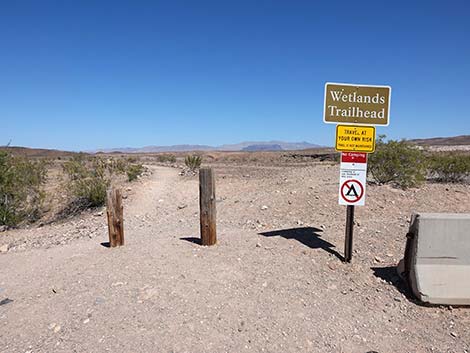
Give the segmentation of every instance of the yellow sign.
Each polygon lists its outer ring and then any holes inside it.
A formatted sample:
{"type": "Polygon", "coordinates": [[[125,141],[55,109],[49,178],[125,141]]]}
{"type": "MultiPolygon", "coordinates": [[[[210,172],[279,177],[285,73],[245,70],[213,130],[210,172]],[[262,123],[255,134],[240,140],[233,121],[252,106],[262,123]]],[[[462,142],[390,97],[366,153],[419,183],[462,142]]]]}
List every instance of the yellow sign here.
{"type": "Polygon", "coordinates": [[[323,118],[325,123],[333,123],[363,125],[376,125],[387,126],[389,123],[390,103],[391,87],[387,86],[368,86],[355,84],[333,83],[326,83],[325,88],[324,116],[323,118]]]}
{"type": "Polygon", "coordinates": [[[365,126],[343,125],[337,125],[336,132],[336,143],[335,148],[337,151],[348,152],[358,152],[373,153],[375,150],[375,126],[365,126]]]}

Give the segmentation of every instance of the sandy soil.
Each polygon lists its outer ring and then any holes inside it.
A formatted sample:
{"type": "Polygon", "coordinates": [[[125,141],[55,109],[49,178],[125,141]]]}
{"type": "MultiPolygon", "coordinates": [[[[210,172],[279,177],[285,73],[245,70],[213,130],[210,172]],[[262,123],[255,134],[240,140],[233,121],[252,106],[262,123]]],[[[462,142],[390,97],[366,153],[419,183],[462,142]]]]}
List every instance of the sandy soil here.
{"type": "Polygon", "coordinates": [[[125,246],[111,249],[101,244],[108,240],[104,211],[89,212],[70,220],[30,229],[12,230],[0,234],[0,245],[8,245],[8,252],[0,254],[0,352],[362,352],[470,352],[470,310],[466,308],[426,307],[409,298],[395,271],[395,265],[403,255],[409,217],[413,211],[470,213],[470,191],[467,186],[428,184],[421,189],[402,191],[386,186],[368,186],[366,207],[357,208],[353,264],[345,264],[340,260],[343,252],[345,208],[337,205],[338,166],[327,163],[310,164],[301,167],[216,165],[217,181],[218,245],[211,247],[198,246],[198,177],[180,177],[178,169],[150,166],[153,174],[125,189],[125,246]]]}

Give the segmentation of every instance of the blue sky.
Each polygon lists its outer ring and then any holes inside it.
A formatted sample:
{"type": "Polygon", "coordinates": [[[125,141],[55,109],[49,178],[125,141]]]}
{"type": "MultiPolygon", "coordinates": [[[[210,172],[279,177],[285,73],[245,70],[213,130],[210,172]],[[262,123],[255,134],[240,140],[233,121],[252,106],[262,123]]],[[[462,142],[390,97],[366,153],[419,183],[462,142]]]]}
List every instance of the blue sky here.
{"type": "Polygon", "coordinates": [[[71,1],[19,1],[2,1],[0,5],[0,145],[12,140],[13,145],[74,150],[88,150],[93,148],[180,144],[219,144],[253,140],[307,141],[330,146],[334,144],[334,125],[325,125],[322,120],[324,83],[328,81],[392,86],[390,126],[376,129],[391,138],[412,138],[470,134],[470,3],[466,1],[264,1],[248,0],[226,1],[71,1]]]}

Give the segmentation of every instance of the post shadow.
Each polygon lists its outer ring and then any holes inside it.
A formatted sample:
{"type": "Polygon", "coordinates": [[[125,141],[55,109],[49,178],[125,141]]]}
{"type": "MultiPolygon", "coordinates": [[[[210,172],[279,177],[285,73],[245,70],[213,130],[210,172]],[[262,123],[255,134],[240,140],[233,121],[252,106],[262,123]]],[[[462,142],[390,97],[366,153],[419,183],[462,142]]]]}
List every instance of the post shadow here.
{"type": "Polygon", "coordinates": [[[312,227],[299,227],[295,228],[285,229],[259,233],[261,235],[268,237],[280,236],[286,239],[294,239],[307,246],[313,249],[322,249],[327,252],[335,256],[343,262],[343,256],[335,250],[334,251],[335,246],[327,241],[322,239],[320,234],[317,234],[323,230],[318,228],[312,227]]]}
{"type": "Polygon", "coordinates": [[[185,241],[199,245],[202,245],[202,242],[200,238],[194,237],[182,237],[179,239],[185,241]]]}
{"type": "Polygon", "coordinates": [[[110,242],[103,242],[99,244],[102,246],[108,248],[110,248],[110,242]]]}

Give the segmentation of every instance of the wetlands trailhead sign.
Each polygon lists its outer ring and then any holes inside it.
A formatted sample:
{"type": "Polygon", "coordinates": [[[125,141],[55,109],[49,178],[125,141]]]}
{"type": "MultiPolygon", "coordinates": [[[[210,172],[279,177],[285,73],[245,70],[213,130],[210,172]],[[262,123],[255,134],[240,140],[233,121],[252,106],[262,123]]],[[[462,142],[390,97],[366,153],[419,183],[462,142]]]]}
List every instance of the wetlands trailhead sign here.
{"type": "Polygon", "coordinates": [[[342,159],[338,200],[340,205],[361,206],[365,205],[365,196],[367,165],[367,158],[366,153],[373,153],[375,149],[375,126],[387,126],[389,122],[391,86],[385,86],[336,83],[325,83],[323,118],[325,123],[337,124],[335,144],[335,150],[342,153],[342,159]],[[351,152],[355,152],[366,156],[362,162],[350,164],[342,160],[351,152]]]}
{"type": "Polygon", "coordinates": [[[391,86],[374,86],[354,84],[334,83],[325,83],[323,122],[337,125],[336,131],[335,150],[341,152],[340,177],[339,183],[338,202],[341,206],[347,204],[344,261],[351,262],[352,256],[354,217],[354,206],[361,206],[365,205],[367,174],[367,153],[375,152],[375,126],[389,126],[391,91],[391,86]]]}
{"type": "Polygon", "coordinates": [[[372,125],[389,126],[389,121],[390,101],[391,87],[387,86],[369,86],[352,84],[334,83],[325,83],[325,97],[323,118],[325,123],[365,125],[372,125]]]}

